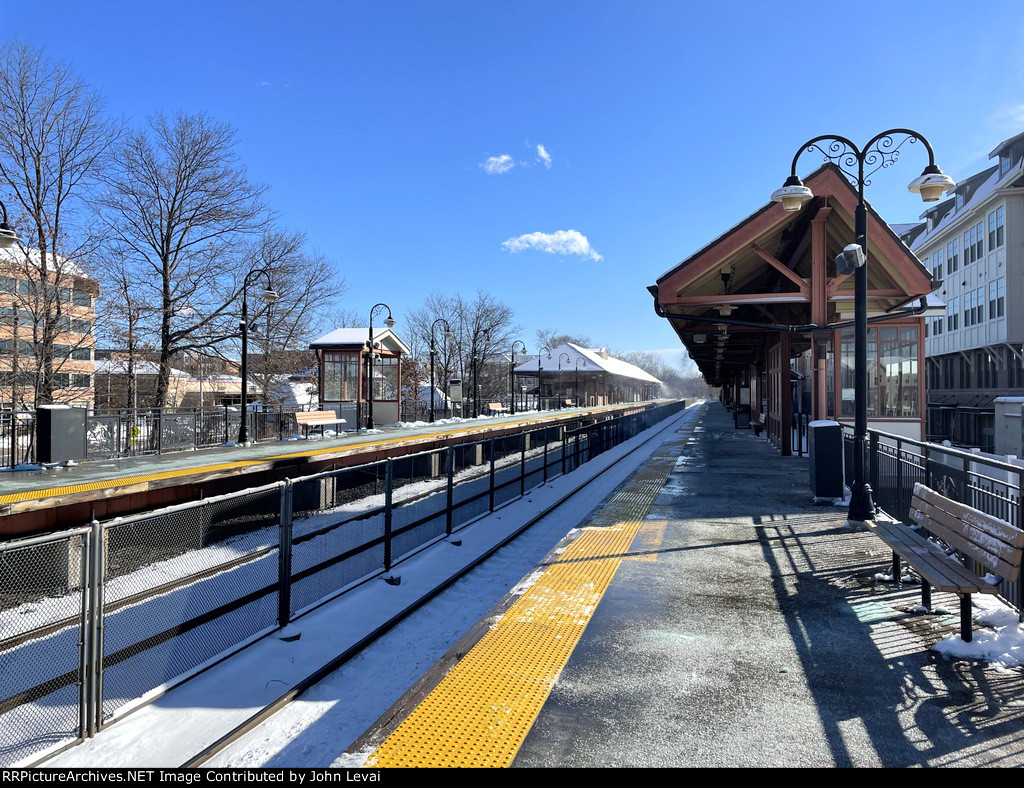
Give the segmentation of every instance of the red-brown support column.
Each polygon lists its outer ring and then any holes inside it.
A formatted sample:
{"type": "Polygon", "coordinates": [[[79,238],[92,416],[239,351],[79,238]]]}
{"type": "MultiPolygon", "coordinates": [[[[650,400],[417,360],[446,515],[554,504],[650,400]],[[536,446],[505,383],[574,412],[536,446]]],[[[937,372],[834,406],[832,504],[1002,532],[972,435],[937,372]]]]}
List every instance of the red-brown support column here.
{"type": "MultiPolygon", "coordinates": [[[[827,245],[826,222],[831,210],[827,205],[817,211],[812,223],[811,231],[812,235],[811,245],[812,259],[810,292],[811,296],[811,322],[822,328],[828,324],[827,279],[827,245]]],[[[812,379],[813,397],[812,415],[815,420],[827,418],[827,391],[826,358],[820,352],[816,341],[812,349],[813,371],[812,379]]]]}
{"type": "Polygon", "coordinates": [[[792,394],[790,352],[790,337],[789,332],[782,332],[780,336],[779,349],[780,373],[779,378],[781,410],[780,417],[781,428],[780,445],[782,456],[792,456],[792,394]]]}

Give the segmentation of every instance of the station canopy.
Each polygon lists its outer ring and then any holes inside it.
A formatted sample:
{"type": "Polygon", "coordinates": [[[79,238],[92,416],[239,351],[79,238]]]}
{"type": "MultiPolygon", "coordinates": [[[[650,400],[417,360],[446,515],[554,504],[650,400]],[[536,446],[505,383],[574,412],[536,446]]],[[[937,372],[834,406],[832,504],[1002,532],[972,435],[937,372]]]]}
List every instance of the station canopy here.
{"type": "MultiPolygon", "coordinates": [[[[731,229],[668,271],[650,288],[658,314],[667,318],[709,384],[718,387],[734,377],[736,370],[754,363],[769,334],[789,333],[791,357],[809,348],[816,331],[841,327],[854,318],[854,276],[838,274],[833,259],[855,238],[854,218],[858,197],[853,186],[836,165],[828,162],[803,180],[815,196],[797,212],[786,212],[779,203],[769,202],[731,229]]],[[[929,272],[882,218],[868,205],[868,320],[879,316],[896,317],[925,313],[925,297],[937,287],[929,272]]]]}

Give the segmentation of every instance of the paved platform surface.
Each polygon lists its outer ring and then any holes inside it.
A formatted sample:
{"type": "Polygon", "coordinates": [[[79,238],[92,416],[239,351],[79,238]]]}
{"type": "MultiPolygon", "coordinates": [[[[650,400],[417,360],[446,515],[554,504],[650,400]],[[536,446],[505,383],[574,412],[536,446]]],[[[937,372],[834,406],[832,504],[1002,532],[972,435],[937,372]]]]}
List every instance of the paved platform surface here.
{"type": "MultiPolygon", "coordinates": [[[[538,599],[521,590],[504,600],[348,752],[369,753],[370,764],[657,767],[1018,766],[1024,763],[1024,672],[970,661],[949,661],[929,649],[958,628],[956,615],[916,615],[919,588],[876,581],[891,555],[873,534],[846,530],[844,508],[812,504],[807,459],[781,457],[764,439],[734,428],[730,416],[715,402],[607,498],[577,538],[559,546],[537,570],[538,599]],[[547,580],[571,565],[601,567],[607,576],[604,580],[580,571],[567,580],[547,580]],[[618,538],[583,544],[583,537],[597,533],[618,538]]],[[[957,610],[954,596],[936,593],[934,604],[957,610]]]]}

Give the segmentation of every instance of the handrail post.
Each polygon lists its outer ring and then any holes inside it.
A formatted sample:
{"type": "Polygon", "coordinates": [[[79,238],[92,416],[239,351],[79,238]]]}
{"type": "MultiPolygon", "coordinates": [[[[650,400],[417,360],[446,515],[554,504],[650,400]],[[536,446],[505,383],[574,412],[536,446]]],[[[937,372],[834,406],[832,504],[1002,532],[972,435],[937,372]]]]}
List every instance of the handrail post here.
{"type": "Polygon", "coordinates": [[[878,460],[879,438],[877,432],[871,431],[869,435],[868,477],[871,488],[874,494],[877,509],[877,498],[879,497],[878,468],[878,460]]]}
{"type": "Polygon", "coordinates": [[[392,563],[392,529],[393,507],[393,460],[389,457],[385,462],[385,501],[384,524],[384,571],[390,571],[392,563]]]}
{"type": "Polygon", "coordinates": [[[91,521],[91,534],[90,545],[91,549],[90,594],[90,625],[91,633],[89,655],[89,670],[86,678],[89,685],[89,710],[87,726],[87,735],[92,738],[102,725],[102,700],[104,616],[103,612],[104,600],[104,562],[103,529],[95,518],[91,521]]]}
{"type": "Polygon", "coordinates": [[[490,438],[489,443],[489,511],[494,512],[495,481],[495,438],[490,438]]]}
{"type": "Polygon", "coordinates": [[[293,495],[293,483],[291,479],[285,479],[281,492],[279,534],[279,590],[278,625],[284,628],[290,621],[292,579],[293,495]]]}
{"type": "Polygon", "coordinates": [[[452,535],[453,517],[453,499],[454,477],[454,446],[448,445],[446,455],[447,486],[446,497],[446,536],[452,535]]]}
{"type": "Polygon", "coordinates": [[[520,437],[521,443],[520,480],[520,494],[522,498],[525,494],[525,473],[526,455],[527,433],[523,432],[520,437]]]}

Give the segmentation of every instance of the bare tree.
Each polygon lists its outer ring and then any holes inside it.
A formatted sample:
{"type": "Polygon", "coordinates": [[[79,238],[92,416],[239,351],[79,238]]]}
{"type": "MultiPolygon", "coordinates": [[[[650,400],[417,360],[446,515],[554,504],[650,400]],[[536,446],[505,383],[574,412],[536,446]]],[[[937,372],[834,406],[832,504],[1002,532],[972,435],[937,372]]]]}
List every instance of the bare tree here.
{"type": "MultiPolygon", "coordinates": [[[[511,307],[482,291],[478,291],[472,301],[458,294],[451,297],[432,292],[422,307],[409,314],[408,323],[411,329],[407,335],[412,346],[419,348],[421,354],[429,351],[431,328],[438,318],[445,318],[454,336],[448,340],[443,339],[443,327],[435,337],[435,381],[442,381],[457,374],[464,380],[464,391],[468,398],[473,383],[472,376],[475,369],[481,400],[503,400],[508,386],[507,361],[504,357],[510,350],[520,330],[511,307]]],[[[425,364],[421,366],[429,379],[429,365],[425,364]]]]}
{"type": "Polygon", "coordinates": [[[579,334],[563,333],[559,333],[552,329],[542,329],[536,331],[536,335],[538,348],[545,346],[550,348],[554,348],[562,344],[571,343],[584,347],[591,347],[593,343],[589,336],[579,334]]]}
{"type": "Polygon", "coordinates": [[[0,46],[0,181],[14,198],[5,201],[15,216],[24,246],[7,258],[7,275],[19,280],[13,308],[30,316],[31,326],[20,326],[31,340],[35,364],[35,404],[54,402],[56,372],[66,361],[91,357],[92,327],[81,315],[90,311],[96,288],[85,274],[85,261],[93,247],[91,191],[117,138],[119,127],[105,118],[102,98],[90,88],[65,64],[52,61],[41,51],[19,41],[0,46]]]}
{"type": "Polygon", "coordinates": [[[127,134],[116,158],[117,166],[106,179],[108,187],[103,196],[112,244],[126,258],[142,299],[155,306],[154,326],[159,367],[154,405],[166,404],[172,361],[177,354],[207,350],[238,335],[235,308],[244,277],[247,245],[262,234],[272,217],[262,198],[266,187],[250,183],[235,153],[235,131],[205,114],[165,116],[161,113],[151,116],[146,125],[127,134]]]}
{"type": "Polygon", "coordinates": [[[278,297],[272,305],[254,298],[250,306],[250,337],[261,357],[254,366],[255,377],[266,402],[280,405],[287,393],[276,383],[284,374],[304,372],[313,364],[312,352],[308,350],[309,342],[317,338],[331,322],[332,308],[347,289],[334,264],[323,255],[306,251],[306,237],[300,233],[273,230],[266,232],[252,248],[250,254],[250,270],[265,269],[278,297]]]}

